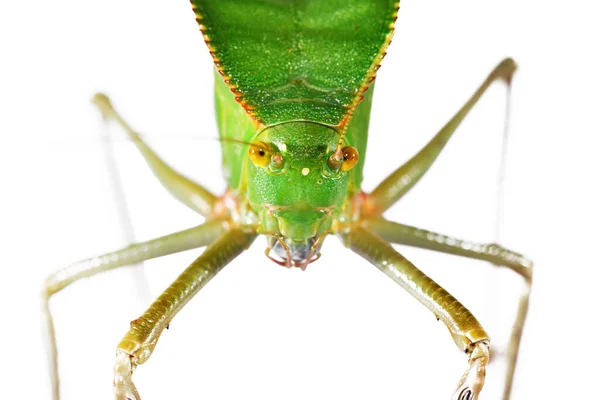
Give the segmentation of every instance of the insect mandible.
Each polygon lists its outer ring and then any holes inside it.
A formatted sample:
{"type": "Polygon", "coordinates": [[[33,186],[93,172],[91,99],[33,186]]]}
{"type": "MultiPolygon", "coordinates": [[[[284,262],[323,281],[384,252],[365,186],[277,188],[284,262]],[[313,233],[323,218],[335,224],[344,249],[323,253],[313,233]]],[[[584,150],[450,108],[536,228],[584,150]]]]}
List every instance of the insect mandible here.
{"type": "MultiPolygon", "coordinates": [[[[156,174],[175,197],[208,218],[203,226],[147,244],[143,243],[105,257],[98,257],[70,266],[47,279],[47,298],[81,277],[189,248],[208,246],[206,250],[133,326],[119,346],[115,383],[116,396],[138,396],[131,378],[131,370],[149,357],[161,332],[185,303],[230,260],[245,250],[258,234],[267,237],[268,256],[281,265],[304,268],[319,257],[323,241],[331,234],[337,235],[345,245],[377,266],[416,297],[447,325],[457,346],[468,355],[468,368],[455,393],[456,398],[476,398],[483,383],[489,338],[470,313],[385,242],[402,243],[486,260],[512,269],[531,282],[531,263],[520,255],[494,245],[475,245],[387,221],[380,216],[416,183],[433,162],[464,116],[494,80],[510,81],[516,65],[510,60],[504,60],[491,74],[474,96],[423,150],[368,194],[360,190],[370,108],[373,91],[372,81],[391,38],[398,5],[393,2],[375,2],[367,10],[352,2],[335,3],[303,2],[291,6],[263,5],[247,2],[225,5],[197,2],[195,10],[221,77],[216,78],[217,112],[229,191],[219,198],[178,174],[162,163],[112,107],[107,97],[99,95],[94,98],[105,118],[118,121],[128,132],[156,174]],[[321,26],[327,26],[334,36],[323,37],[321,26]],[[266,21],[258,27],[243,25],[257,20],[266,21]],[[270,42],[273,32],[279,34],[277,41],[270,42]],[[167,303],[172,309],[159,309],[167,303]]],[[[525,317],[528,298],[525,294],[520,305],[513,348],[518,349],[518,339],[525,317]]],[[[57,377],[54,395],[58,397],[57,377]]],[[[515,369],[512,362],[508,375],[515,369]]]]}

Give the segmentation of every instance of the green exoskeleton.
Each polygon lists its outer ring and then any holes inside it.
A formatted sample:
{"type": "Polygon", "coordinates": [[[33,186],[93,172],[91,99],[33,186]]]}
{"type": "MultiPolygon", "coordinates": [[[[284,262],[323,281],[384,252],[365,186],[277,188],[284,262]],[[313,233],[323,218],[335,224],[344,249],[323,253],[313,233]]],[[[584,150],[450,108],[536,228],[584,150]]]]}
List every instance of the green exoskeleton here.
{"type": "MultiPolygon", "coordinates": [[[[175,198],[207,219],[204,224],[74,264],[48,277],[44,291],[45,309],[51,340],[55,343],[48,301],[56,293],[81,278],[164,255],[206,246],[204,251],[131,326],[117,348],[114,381],[116,399],[140,399],[132,378],[133,369],[149,360],[161,334],[181,308],[228,263],[246,250],[259,234],[267,240],[266,256],[280,265],[304,269],[319,258],[324,239],[335,234],[347,247],[381,270],[423,304],[446,325],[456,346],[467,355],[468,366],[451,398],[465,400],[477,399],[483,386],[489,357],[490,338],[474,316],[457,300],[393,248],[391,242],[487,261],[514,271],[523,277],[527,287],[520,301],[507,354],[508,366],[503,398],[509,399],[521,336],[527,313],[533,264],[523,256],[495,244],[477,244],[386,220],[382,215],[423,177],[467,114],[494,80],[510,82],[517,65],[510,58],[501,62],[450,121],[409,161],[397,169],[368,194],[361,190],[370,111],[376,73],[392,38],[399,2],[387,0],[308,0],[238,1],[192,0],[192,7],[216,66],[215,81],[216,112],[222,148],[224,173],[228,189],[220,197],[176,172],[157,156],[115,110],[106,96],[98,93],[93,99],[105,119],[116,121],[127,132],[158,179],[175,198]]],[[[56,344],[51,351],[53,397],[59,399],[56,344]]]]}

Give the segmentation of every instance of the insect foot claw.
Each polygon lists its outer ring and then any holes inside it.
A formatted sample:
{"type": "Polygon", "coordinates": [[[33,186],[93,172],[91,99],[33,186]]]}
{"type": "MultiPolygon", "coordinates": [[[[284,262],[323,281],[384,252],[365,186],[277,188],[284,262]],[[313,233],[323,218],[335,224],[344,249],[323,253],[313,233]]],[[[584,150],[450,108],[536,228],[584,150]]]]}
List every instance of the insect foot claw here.
{"type": "Polygon", "coordinates": [[[469,366],[467,370],[459,381],[457,388],[452,397],[452,400],[477,400],[484,384],[486,371],[486,366],[489,360],[489,343],[482,341],[472,345],[472,349],[470,353],[469,366]]]}
{"type": "Polygon", "coordinates": [[[117,351],[117,356],[114,368],[113,389],[115,397],[115,400],[141,400],[141,399],[132,379],[133,365],[130,355],[121,351],[117,351]]]}

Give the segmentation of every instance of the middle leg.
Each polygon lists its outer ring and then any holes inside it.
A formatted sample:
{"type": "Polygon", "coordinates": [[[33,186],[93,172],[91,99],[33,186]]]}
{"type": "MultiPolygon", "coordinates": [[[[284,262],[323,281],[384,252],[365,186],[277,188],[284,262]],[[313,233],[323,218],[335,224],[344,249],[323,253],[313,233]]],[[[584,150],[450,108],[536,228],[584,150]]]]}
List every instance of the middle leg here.
{"type": "Polygon", "coordinates": [[[422,248],[479,260],[487,261],[497,266],[502,266],[510,269],[520,275],[527,281],[532,281],[532,262],[524,256],[494,243],[476,243],[459,239],[411,226],[389,221],[383,218],[373,218],[364,221],[363,226],[388,242],[422,248]]]}

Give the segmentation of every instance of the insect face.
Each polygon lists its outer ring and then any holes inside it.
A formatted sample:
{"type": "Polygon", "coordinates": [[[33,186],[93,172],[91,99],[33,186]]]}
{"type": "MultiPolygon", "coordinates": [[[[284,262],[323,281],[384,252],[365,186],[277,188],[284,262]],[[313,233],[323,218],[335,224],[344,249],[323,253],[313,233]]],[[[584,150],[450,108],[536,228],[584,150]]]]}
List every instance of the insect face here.
{"type": "Polygon", "coordinates": [[[330,230],[333,220],[344,200],[349,180],[347,161],[341,161],[340,165],[332,167],[330,160],[338,148],[339,134],[335,129],[320,124],[307,122],[291,122],[270,127],[258,134],[249,149],[249,157],[252,162],[247,163],[247,179],[254,183],[246,189],[246,196],[262,223],[262,233],[270,235],[269,248],[282,258],[285,265],[304,266],[317,256],[323,238],[330,230]]]}

